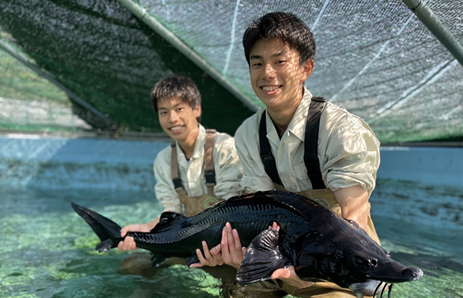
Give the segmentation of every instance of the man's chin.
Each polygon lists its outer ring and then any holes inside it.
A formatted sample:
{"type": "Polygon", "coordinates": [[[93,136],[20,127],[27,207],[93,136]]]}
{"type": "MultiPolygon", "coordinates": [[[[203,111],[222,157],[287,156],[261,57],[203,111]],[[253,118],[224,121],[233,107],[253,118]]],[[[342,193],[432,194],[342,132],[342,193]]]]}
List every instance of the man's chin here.
{"type": "Polygon", "coordinates": [[[183,134],[181,133],[175,133],[169,132],[168,134],[170,138],[174,139],[175,141],[179,141],[183,140],[183,136],[182,138],[183,134]]]}
{"type": "Polygon", "coordinates": [[[265,97],[259,98],[262,103],[268,108],[270,108],[276,106],[278,102],[278,98],[277,97],[273,97],[269,98],[268,96],[265,97]]]}

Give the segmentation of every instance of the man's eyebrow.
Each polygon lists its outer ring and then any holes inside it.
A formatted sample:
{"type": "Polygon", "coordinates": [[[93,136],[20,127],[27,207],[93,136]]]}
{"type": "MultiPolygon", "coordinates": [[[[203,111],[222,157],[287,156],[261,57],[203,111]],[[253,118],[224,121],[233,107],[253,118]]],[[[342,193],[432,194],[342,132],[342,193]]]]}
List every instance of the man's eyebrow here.
{"type": "MultiPolygon", "coordinates": [[[[287,54],[288,51],[286,50],[282,50],[282,51],[275,53],[271,55],[271,58],[282,56],[286,54],[287,54]]],[[[262,57],[263,56],[255,54],[257,55],[252,55],[250,56],[250,60],[255,59],[262,59],[262,57]]]]}
{"type": "Polygon", "coordinates": [[[179,102],[175,104],[174,107],[177,107],[182,105],[186,105],[188,103],[184,102],[179,102]]]}
{"type": "Polygon", "coordinates": [[[287,54],[288,51],[286,50],[282,50],[282,51],[275,53],[271,55],[272,58],[282,56],[286,54],[287,54]]]}

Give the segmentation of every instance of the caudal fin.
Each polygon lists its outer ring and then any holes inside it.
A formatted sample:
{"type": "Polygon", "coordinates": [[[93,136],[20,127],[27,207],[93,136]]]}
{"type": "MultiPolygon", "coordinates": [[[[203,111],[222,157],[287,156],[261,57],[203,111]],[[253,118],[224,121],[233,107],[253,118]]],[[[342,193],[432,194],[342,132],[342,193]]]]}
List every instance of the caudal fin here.
{"type": "Polygon", "coordinates": [[[96,247],[97,251],[101,252],[117,247],[118,243],[122,240],[120,233],[121,227],[117,224],[111,220],[87,208],[83,207],[71,202],[72,207],[77,214],[82,217],[93,230],[97,235],[101,241],[96,247]]]}

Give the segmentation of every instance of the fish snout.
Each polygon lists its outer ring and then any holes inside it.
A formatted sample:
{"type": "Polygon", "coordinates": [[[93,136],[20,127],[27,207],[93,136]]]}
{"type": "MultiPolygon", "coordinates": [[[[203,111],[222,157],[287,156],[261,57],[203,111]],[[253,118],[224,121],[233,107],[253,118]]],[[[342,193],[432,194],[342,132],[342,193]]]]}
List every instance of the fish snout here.
{"type": "Polygon", "coordinates": [[[419,279],[423,276],[423,272],[420,268],[412,267],[408,267],[402,271],[403,276],[409,280],[410,281],[418,280],[419,279]]]}

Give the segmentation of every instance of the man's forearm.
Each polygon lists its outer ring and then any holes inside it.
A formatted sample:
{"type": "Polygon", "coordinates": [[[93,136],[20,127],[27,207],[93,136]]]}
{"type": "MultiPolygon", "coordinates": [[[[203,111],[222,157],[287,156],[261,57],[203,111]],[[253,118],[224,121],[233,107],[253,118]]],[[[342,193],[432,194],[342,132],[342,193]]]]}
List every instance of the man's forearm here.
{"type": "Polygon", "coordinates": [[[368,216],[369,210],[369,196],[368,192],[364,188],[359,185],[355,185],[347,188],[338,189],[335,193],[335,197],[341,208],[342,216],[347,219],[355,221],[359,226],[365,230],[367,229],[368,216]]]}

